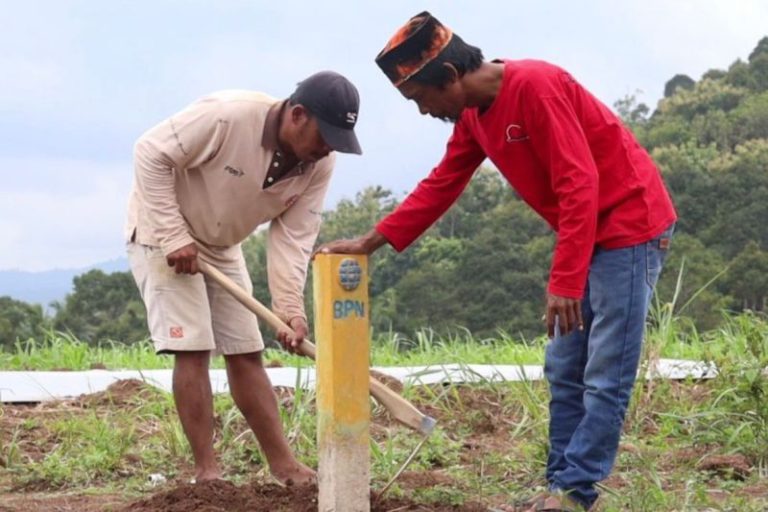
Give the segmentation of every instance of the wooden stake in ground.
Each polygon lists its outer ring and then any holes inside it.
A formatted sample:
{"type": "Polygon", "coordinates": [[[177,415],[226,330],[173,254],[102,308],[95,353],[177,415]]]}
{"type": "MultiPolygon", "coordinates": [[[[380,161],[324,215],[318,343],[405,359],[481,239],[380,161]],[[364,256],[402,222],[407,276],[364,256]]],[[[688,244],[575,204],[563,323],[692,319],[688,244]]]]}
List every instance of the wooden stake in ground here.
{"type": "Polygon", "coordinates": [[[367,278],[367,256],[329,255],[316,255],[313,268],[314,283],[315,335],[317,342],[317,396],[319,460],[318,475],[319,496],[318,511],[323,512],[368,512],[370,508],[370,465],[369,442],[370,410],[368,386],[369,382],[369,304],[367,278]]]}

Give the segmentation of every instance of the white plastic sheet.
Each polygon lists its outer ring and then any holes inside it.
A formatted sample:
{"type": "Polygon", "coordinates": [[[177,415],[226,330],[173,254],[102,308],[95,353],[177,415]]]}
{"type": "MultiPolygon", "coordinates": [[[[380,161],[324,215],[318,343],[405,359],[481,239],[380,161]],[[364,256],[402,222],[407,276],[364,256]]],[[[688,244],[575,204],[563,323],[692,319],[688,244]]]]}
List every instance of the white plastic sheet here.
{"type": "MultiPolygon", "coordinates": [[[[71,398],[104,390],[114,382],[127,379],[139,379],[166,391],[171,391],[172,370],[91,370],[87,371],[0,371],[0,402],[37,402],[71,398]]],[[[443,364],[427,366],[401,367],[377,367],[373,369],[407,384],[423,384],[519,381],[524,380],[534,381],[543,379],[543,367],[538,365],[480,365],[443,364]]],[[[685,379],[706,379],[715,377],[717,372],[713,365],[694,361],[662,359],[655,368],[647,370],[648,378],[685,379]]],[[[315,367],[296,368],[292,367],[267,368],[273,386],[313,388],[315,384],[315,367]]],[[[214,393],[228,392],[227,376],[225,370],[214,369],[209,372],[214,393]]]]}

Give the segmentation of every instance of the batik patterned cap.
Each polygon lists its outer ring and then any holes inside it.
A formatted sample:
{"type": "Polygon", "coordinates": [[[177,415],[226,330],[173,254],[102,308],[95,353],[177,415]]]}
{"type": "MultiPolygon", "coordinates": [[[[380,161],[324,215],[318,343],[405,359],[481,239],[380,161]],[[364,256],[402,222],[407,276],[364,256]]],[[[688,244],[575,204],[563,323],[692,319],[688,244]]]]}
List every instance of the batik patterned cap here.
{"type": "Polygon", "coordinates": [[[452,39],[453,33],[428,12],[425,11],[413,17],[393,35],[384,48],[376,58],[376,62],[385,74],[395,86],[399,86],[417,73],[440,54],[447,46],[452,39]]]}

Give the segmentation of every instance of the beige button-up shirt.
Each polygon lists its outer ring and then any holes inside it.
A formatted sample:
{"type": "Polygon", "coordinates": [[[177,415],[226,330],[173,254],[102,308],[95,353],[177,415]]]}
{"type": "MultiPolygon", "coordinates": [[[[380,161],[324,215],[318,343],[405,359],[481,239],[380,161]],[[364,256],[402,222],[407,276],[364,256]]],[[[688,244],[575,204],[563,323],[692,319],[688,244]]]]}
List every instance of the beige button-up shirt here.
{"type": "Polygon", "coordinates": [[[286,162],[277,145],[279,118],[283,103],[262,93],[246,91],[222,91],[200,99],[182,111],[152,128],[140,137],[134,148],[134,184],[130,195],[125,237],[140,244],[160,247],[165,256],[194,241],[201,250],[201,256],[219,262],[233,261],[241,257],[240,243],[260,225],[269,222],[267,265],[269,285],[274,312],[287,321],[297,316],[305,317],[303,295],[309,257],[319,230],[324,197],[328,187],[335,158],[334,153],[313,164],[299,164],[289,170],[279,167],[286,162]]]}

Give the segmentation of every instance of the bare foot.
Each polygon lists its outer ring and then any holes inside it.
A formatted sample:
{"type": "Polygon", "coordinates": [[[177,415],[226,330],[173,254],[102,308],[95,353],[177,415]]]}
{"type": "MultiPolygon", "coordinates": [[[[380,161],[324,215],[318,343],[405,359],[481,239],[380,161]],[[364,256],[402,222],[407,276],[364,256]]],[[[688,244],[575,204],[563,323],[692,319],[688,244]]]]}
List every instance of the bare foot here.
{"type": "Polygon", "coordinates": [[[289,487],[292,486],[302,486],[315,484],[317,481],[317,476],[315,471],[300,462],[296,462],[284,469],[282,468],[278,469],[276,468],[271,470],[272,476],[281,484],[289,487]]]}
{"type": "Polygon", "coordinates": [[[218,480],[222,480],[222,473],[216,468],[211,469],[205,469],[196,471],[193,483],[198,483],[208,481],[218,480]]]}

